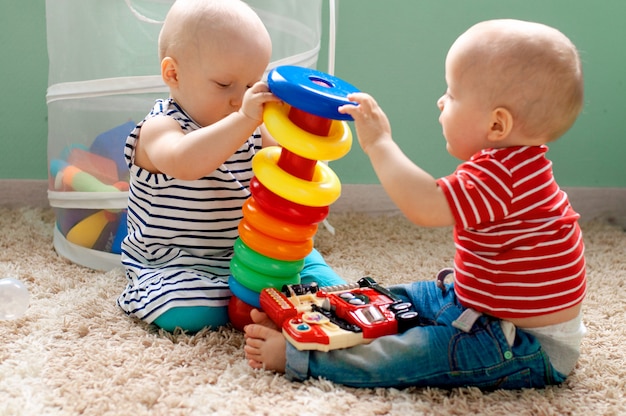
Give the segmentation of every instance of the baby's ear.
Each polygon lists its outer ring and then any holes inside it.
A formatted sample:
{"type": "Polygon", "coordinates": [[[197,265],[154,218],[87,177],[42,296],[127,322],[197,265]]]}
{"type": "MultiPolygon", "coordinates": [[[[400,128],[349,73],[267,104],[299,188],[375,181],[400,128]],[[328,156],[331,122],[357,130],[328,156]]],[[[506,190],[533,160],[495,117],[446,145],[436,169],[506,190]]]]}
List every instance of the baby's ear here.
{"type": "Polygon", "coordinates": [[[512,130],[513,126],[513,117],[510,111],[503,107],[498,107],[492,111],[491,116],[490,124],[487,137],[489,141],[498,142],[507,138],[512,130]]]}
{"type": "Polygon", "coordinates": [[[162,78],[166,85],[170,87],[175,87],[178,83],[177,67],[177,63],[174,58],[170,57],[165,57],[161,62],[161,72],[162,78]]]}

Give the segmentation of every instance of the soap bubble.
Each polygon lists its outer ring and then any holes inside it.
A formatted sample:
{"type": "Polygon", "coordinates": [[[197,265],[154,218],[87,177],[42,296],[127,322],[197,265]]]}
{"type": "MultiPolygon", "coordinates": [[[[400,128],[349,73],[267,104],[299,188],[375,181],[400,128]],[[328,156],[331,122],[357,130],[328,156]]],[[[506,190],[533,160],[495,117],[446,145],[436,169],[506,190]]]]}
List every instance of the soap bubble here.
{"type": "Polygon", "coordinates": [[[30,296],[28,291],[22,282],[14,278],[6,278],[0,279],[0,320],[11,320],[19,318],[24,315],[28,307],[30,296]]]}

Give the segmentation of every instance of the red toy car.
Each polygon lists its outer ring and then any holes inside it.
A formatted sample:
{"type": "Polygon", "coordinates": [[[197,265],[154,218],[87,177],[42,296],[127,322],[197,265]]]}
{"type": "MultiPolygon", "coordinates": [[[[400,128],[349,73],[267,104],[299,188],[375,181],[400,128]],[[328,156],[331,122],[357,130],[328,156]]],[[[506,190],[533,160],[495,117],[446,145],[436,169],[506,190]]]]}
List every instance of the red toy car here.
{"type": "Polygon", "coordinates": [[[367,343],[378,337],[399,333],[419,324],[418,312],[413,311],[411,303],[403,301],[369,277],[363,277],[357,283],[319,288],[315,285],[285,285],[281,291],[271,288],[263,290],[260,295],[261,307],[276,324],[281,327],[287,340],[299,350],[313,350],[328,351],[334,349],[350,347],[358,344],[367,343]]]}

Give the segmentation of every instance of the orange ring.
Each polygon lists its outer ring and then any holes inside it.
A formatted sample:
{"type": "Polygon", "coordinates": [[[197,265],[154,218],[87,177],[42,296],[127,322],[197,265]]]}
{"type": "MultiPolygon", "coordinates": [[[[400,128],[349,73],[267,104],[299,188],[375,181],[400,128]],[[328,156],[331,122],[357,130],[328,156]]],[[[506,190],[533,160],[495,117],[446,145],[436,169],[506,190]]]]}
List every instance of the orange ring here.
{"type": "Polygon", "coordinates": [[[295,224],[284,221],[272,216],[260,208],[255,199],[251,196],[243,205],[242,209],[243,215],[252,226],[263,234],[282,240],[299,242],[313,237],[317,231],[318,224],[303,225],[295,224]]]}
{"type": "Polygon", "coordinates": [[[245,244],[255,251],[268,257],[279,260],[292,261],[303,259],[313,250],[313,239],[297,242],[282,240],[261,233],[248,223],[245,218],[240,221],[238,228],[240,237],[245,244]]]}
{"type": "Polygon", "coordinates": [[[303,205],[314,207],[321,207],[330,205],[338,199],[341,193],[341,184],[336,174],[325,164],[317,162],[312,180],[308,181],[294,176],[285,171],[278,166],[278,162],[282,149],[276,145],[261,149],[252,159],[252,169],[258,180],[269,190],[287,200],[303,205]]]}
{"type": "Polygon", "coordinates": [[[352,143],[352,132],[345,121],[333,120],[327,137],[313,134],[299,127],[288,118],[290,107],[287,103],[269,102],[265,104],[263,116],[264,123],[272,137],[282,146],[302,157],[313,160],[336,160],[346,155],[350,150],[352,143]]]}

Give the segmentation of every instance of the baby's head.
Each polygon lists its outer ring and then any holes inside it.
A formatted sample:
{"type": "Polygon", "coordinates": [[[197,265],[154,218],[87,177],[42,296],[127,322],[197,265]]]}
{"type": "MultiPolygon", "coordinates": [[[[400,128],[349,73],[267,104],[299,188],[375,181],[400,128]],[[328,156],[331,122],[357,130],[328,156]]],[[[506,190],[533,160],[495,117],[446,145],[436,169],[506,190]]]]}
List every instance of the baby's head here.
{"type": "Polygon", "coordinates": [[[170,94],[196,122],[203,126],[209,125],[238,110],[246,90],[261,79],[270,61],[272,48],[269,33],[256,13],[245,3],[239,0],[176,0],[167,15],[159,37],[159,50],[162,77],[170,89],[170,94]]]}
{"type": "Polygon", "coordinates": [[[197,55],[198,50],[206,44],[228,48],[237,48],[241,42],[245,43],[256,42],[271,49],[271,42],[266,29],[258,15],[245,3],[240,0],[176,0],[167,15],[159,37],[159,56],[161,60],[167,56],[180,56],[197,55]]]}
{"type": "Polygon", "coordinates": [[[545,142],[556,140],[572,126],[583,106],[583,77],[580,59],[575,45],[561,32],[551,27],[537,23],[514,20],[492,20],[476,24],[460,36],[452,46],[448,54],[448,60],[455,60],[461,69],[459,82],[467,86],[473,85],[474,90],[490,108],[502,107],[510,112],[514,121],[514,126],[524,137],[543,138],[545,142]]]}

